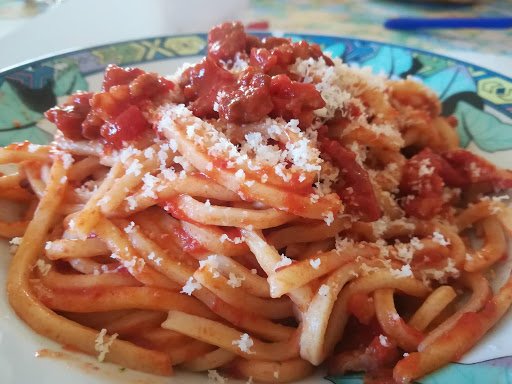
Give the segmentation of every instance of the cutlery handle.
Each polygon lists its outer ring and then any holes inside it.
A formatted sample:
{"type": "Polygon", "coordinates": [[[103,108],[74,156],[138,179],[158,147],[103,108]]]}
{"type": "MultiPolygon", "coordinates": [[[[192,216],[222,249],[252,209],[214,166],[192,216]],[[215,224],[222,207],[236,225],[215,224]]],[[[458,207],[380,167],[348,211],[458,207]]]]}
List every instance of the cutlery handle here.
{"type": "Polygon", "coordinates": [[[503,29],[512,28],[512,17],[488,17],[484,18],[396,18],[387,20],[384,24],[385,28],[397,30],[412,30],[424,28],[447,28],[451,29],[466,28],[503,29]]]}

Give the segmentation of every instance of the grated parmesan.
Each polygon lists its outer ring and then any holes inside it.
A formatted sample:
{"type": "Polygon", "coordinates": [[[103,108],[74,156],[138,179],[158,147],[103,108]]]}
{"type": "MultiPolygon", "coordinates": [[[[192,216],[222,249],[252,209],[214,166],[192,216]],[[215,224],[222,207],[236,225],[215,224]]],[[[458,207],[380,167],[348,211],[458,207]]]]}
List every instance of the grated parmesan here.
{"type": "Polygon", "coordinates": [[[328,211],[330,212],[326,212],[322,213],[322,217],[324,217],[324,221],[329,227],[334,221],[334,215],[332,211],[328,211]]]}
{"type": "Polygon", "coordinates": [[[138,205],[136,198],[133,196],[128,196],[126,199],[126,200],[128,204],[128,209],[131,211],[136,209],[138,205]]]}
{"type": "Polygon", "coordinates": [[[201,285],[199,282],[195,281],[193,277],[190,277],[187,281],[185,285],[183,286],[181,291],[180,292],[180,293],[184,293],[190,296],[195,290],[197,290],[201,289],[202,286],[201,285]]]}
{"type": "Polygon", "coordinates": [[[318,292],[318,294],[321,296],[327,296],[330,292],[330,287],[327,285],[323,284],[319,287],[318,292]]]}
{"type": "Polygon", "coordinates": [[[409,277],[413,276],[412,269],[411,271],[411,266],[408,264],[406,264],[402,266],[401,269],[391,269],[391,271],[392,275],[398,278],[402,278],[409,277]]]}
{"type": "MultiPolygon", "coordinates": [[[[21,243],[22,239],[22,237],[14,237],[9,241],[10,249],[10,253],[14,254],[21,243]]],[[[46,245],[45,248],[46,250],[46,245]]]]}
{"type": "Polygon", "coordinates": [[[226,384],[228,380],[220,375],[216,370],[208,370],[208,382],[218,384],[226,384]]]}
{"type": "Polygon", "coordinates": [[[126,175],[132,175],[132,173],[135,177],[140,175],[143,167],[139,160],[138,159],[134,159],[131,163],[126,171],[126,175]]]}
{"type": "Polygon", "coordinates": [[[315,259],[311,259],[309,262],[312,268],[316,270],[318,270],[321,264],[321,259],[319,258],[315,259]]]}
{"type": "Polygon", "coordinates": [[[230,272],[229,274],[229,278],[227,282],[227,284],[233,288],[241,287],[242,285],[242,281],[246,280],[244,276],[236,276],[234,273],[230,272]]]}
{"type": "Polygon", "coordinates": [[[135,226],[135,224],[132,220],[129,224],[129,225],[124,228],[124,232],[128,234],[133,233],[133,230],[135,226]]]}
{"type": "Polygon", "coordinates": [[[418,172],[418,176],[420,176],[420,177],[432,175],[434,171],[434,169],[431,164],[430,159],[426,158],[421,160],[419,165],[420,165],[418,172]]]}
{"type": "Polygon", "coordinates": [[[232,341],[232,344],[238,346],[238,347],[241,351],[246,353],[248,354],[252,354],[256,353],[250,350],[250,349],[254,344],[253,340],[250,337],[247,333],[245,333],[241,335],[240,339],[232,341]]]}
{"type": "Polygon", "coordinates": [[[390,347],[391,345],[387,337],[381,334],[380,336],[379,334],[379,340],[380,344],[384,347],[390,347]]]}
{"type": "Polygon", "coordinates": [[[443,236],[440,232],[436,231],[432,233],[432,240],[442,246],[446,246],[451,244],[451,242],[443,236]]]}
{"type": "Polygon", "coordinates": [[[37,267],[40,273],[44,276],[46,276],[50,271],[52,267],[52,265],[47,263],[42,259],[38,259],[36,262],[35,266],[37,267]]]}
{"type": "Polygon", "coordinates": [[[118,336],[117,332],[110,336],[108,341],[105,341],[104,339],[107,333],[107,329],[103,328],[100,332],[95,340],[95,347],[94,345],[95,350],[99,353],[97,357],[97,358],[99,362],[103,362],[107,353],[108,353],[110,348],[114,341],[118,336]]]}
{"type": "Polygon", "coordinates": [[[282,267],[284,267],[292,264],[293,260],[284,255],[281,255],[281,257],[280,261],[276,263],[274,267],[274,271],[282,267]]]}

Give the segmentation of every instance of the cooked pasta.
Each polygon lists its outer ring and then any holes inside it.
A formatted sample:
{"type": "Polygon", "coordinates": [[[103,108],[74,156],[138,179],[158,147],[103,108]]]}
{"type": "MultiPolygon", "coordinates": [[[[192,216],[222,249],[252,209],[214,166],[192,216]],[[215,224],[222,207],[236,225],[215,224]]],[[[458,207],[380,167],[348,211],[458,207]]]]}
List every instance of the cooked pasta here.
{"type": "Polygon", "coordinates": [[[37,332],[67,346],[121,366],[160,375],[171,375],[174,369],[205,372],[218,381],[225,375],[265,382],[289,382],[312,374],[316,366],[325,365],[332,375],[361,370],[370,378],[392,377],[396,383],[408,383],[460,358],[498,322],[512,304],[512,277],[493,293],[487,272],[501,265],[512,229],[512,210],[506,205],[512,174],[458,146],[455,118],[442,116],[438,96],[412,79],[391,80],[346,65],[323,54],[318,46],[274,37],[259,39],[246,34],[240,23],[225,23],[210,30],[207,57],[167,78],[135,68],[107,67],[101,92],[79,92],[45,114],[58,130],[50,145],[19,143],[0,149],[0,164],[15,164],[15,172],[0,176],[0,204],[22,204],[26,210],[14,221],[0,221],[0,235],[11,240],[13,255],[7,283],[8,300],[19,317],[37,332]]]}

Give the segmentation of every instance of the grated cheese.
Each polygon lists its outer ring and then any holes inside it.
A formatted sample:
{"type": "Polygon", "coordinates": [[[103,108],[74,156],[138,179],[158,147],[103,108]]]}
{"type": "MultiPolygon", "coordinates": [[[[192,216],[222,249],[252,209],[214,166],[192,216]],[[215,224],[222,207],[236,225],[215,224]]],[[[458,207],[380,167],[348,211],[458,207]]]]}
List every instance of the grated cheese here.
{"type": "Polygon", "coordinates": [[[107,333],[107,329],[103,328],[100,332],[95,340],[95,347],[94,345],[95,350],[99,353],[97,357],[97,358],[99,362],[103,362],[107,353],[108,353],[110,348],[114,341],[118,336],[117,332],[110,336],[108,341],[105,341],[104,339],[107,333]]]}
{"type": "Polygon", "coordinates": [[[424,244],[416,237],[412,237],[410,240],[410,245],[416,250],[420,250],[424,248],[424,244]]]}
{"type": "Polygon", "coordinates": [[[124,232],[128,234],[133,233],[133,230],[135,226],[135,223],[132,221],[131,221],[128,226],[124,228],[124,232]]]}
{"type": "Polygon", "coordinates": [[[274,267],[274,271],[282,267],[284,267],[292,264],[293,260],[289,258],[284,255],[281,255],[281,257],[280,261],[276,263],[274,267]]]}
{"type": "Polygon", "coordinates": [[[395,248],[397,252],[397,253],[396,257],[405,263],[408,264],[412,261],[414,254],[414,249],[410,244],[406,244],[398,242],[395,244],[395,248]]]}
{"type": "Polygon", "coordinates": [[[220,375],[216,370],[208,370],[208,382],[218,384],[226,384],[228,380],[220,375]]]}
{"type": "Polygon", "coordinates": [[[253,340],[250,337],[247,333],[245,333],[241,335],[240,339],[232,341],[232,345],[236,345],[241,351],[246,353],[248,354],[252,354],[256,353],[250,350],[250,349],[254,344],[253,340]]]}
{"type": "Polygon", "coordinates": [[[330,212],[326,212],[322,213],[322,215],[324,218],[325,223],[329,226],[333,223],[334,219],[334,215],[332,211],[328,211],[330,212]]]}
{"type": "Polygon", "coordinates": [[[411,271],[411,266],[408,264],[406,264],[402,266],[401,269],[391,269],[391,271],[392,275],[398,278],[403,278],[413,276],[412,269],[411,271]]]}
{"type": "Polygon", "coordinates": [[[127,170],[126,169],[126,174],[129,175],[133,174],[135,177],[140,175],[143,167],[139,160],[138,159],[134,159],[131,163],[127,170]]]}
{"type": "Polygon", "coordinates": [[[156,265],[160,266],[161,264],[162,258],[160,257],[156,257],[156,254],[154,252],[150,252],[147,256],[149,260],[150,260],[154,261],[156,265]]]}
{"type": "Polygon", "coordinates": [[[230,272],[229,274],[229,278],[227,282],[229,286],[230,286],[233,288],[237,288],[242,286],[242,281],[246,280],[244,276],[236,276],[234,273],[230,272]]]}
{"type": "Polygon", "coordinates": [[[154,148],[150,147],[149,147],[145,149],[143,153],[146,159],[150,159],[154,158],[155,154],[155,152],[154,148]]]}
{"type": "Polygon", "coordinates": [[[74,160],[71,154],[67,153],[63,153],[61,156],[63,164],[64,169],[69,169],[74,162],[74,160]]]}
{"type": "Polygon", "coordinates": [[[321,259],[319,258],[315,259],[311,259],[309,262],[312,268],[316,270],[318,270],[321,264],[321,259]]]}
{"type": "Polygon", "coordinates": [[[129,159],[141,153],[140,150],[137,149],[132,146],[128,146],[121,151],[118,157],[121,162],[126,163],[128,160],[129,159]]]}
{"type": "Polygon", "coordinates": [[[451,242],[443,236],[440,232],[436,231],[432,234],[432,240],[442,246],[446,246],[451,244],[451,242]]]}
{"type": "Polygon", "coordinates": [[[318,294],[321,296],[327,296],[330,292],[330,287],[327,285],[323,284],[319,287],[318,294]]]}
{"type": "MultiPolygon", "coordinates": [[[[113,259],[118,260],[124,268],[126,268],[132,275],[136,274],[140,274],[143,270],[145,265],[145,263],[144,259],[136,257],[132,257],[129,261],[121,257],[118,253],[114,252],[109,256],[113,259]]],[[[125,251],[128,252],[128,250],[125,251]]]]}
{"type": "Polygon", "coordinates": [[[180,293],[184,293],[190,296],[195,290],[197,290],[201,289],[202,286],[201,285],[199,282],[195,281],[193,277],[190,277],[187,281],[185,285],[183,286],[181,291],[180,292],[180,293]]]}
{"type": "Polygon", "coordinates": [[[236,171],[235,176],[237,178],[243,180],[245,179],[245,172],[241,169],[240,169],[236,171]]]}
{"type": "Polygon", "coordinates": [[[37,267],[40,273],[44,276],[45,276],[48,274],[52,267],[52,265],[47,263],[42,259],[38,259],[36,262],[35,266],[37,267]]]}
{"type": "Polygon", "coordinates": [[[138,205],[136,198],[133,196],[129,196],[126,198],[126,202],[127,200],[129,210],[131,210],[131,211],[136,209],[138,205]]]}
{"type": "Polygon", "coordinates": [[[387,337],[381,334],[380,336],[379,334],[379,340],[380,344],[384,347],[390,347],[391,345],[387,337]]]}
{"type": "Polygon", "coordinates": [[[166,168],[162,170],[161,169],[161,173],[166,180],[171,181],[175,181],[177,178],[174,168],[166,168]]]}
{"type": "Polygon", "coordinates": [[[420,176],[420,177],[432,175],[434,171],[434,169],[431,165],[430,159],[426,158],[420,161],[420,166],[418,172],[418,176],[420,176]]]}
{"type": "MultiPolygon", "coordinates": [[[[22,238],[23,237],[13,237],[9,242],[10,246],[11,245],[19,246],[21,244],[22,238]]],[[[46,247],[45,245],[45,249],[48,249],[46,247]]],[[[50,242],[45,243],[47,244],[50,242]]]]}
{"type": "Polygon", "coordinates": [[[315,204],[316,203],[319,201],[320,197],[318,194],[315,194],[313,193],[309,195],[311,203],[315,204]]]}
{"type": "Polygon", "coordinates": [[[346,238],[342,238],[337,234],[336,233],[335,240],[335,248],[338,253],[342,252],[343,251],[348,247],[353,245],[354,243],[352,239],[346,238]]]}

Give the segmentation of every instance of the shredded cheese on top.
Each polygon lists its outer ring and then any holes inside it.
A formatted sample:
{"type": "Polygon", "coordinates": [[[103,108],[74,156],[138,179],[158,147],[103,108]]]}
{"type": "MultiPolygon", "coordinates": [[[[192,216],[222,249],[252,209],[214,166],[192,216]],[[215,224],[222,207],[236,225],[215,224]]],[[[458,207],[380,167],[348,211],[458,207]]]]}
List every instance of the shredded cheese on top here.
{"type": "Polygon", "coordinates": [[[119,334],[115,333],[108,338],[108,341],[104,340],[107,333],[107,329],[103,328],[100,332],[95,340],[95,349],[98,353],[98,354],[97,358],[99,362],[103,362],[110,348],[114,341],[118,336],[118,335],[119,334]]]}
{"type": "Polygon", "coordinates": [[[245,333],[241,335],[240,339],[236,340],[233,341],[232,344],[238,346],[238,347],[241,351],[247,353],[247,354],[251,354],[255,353],[249,349],[254,345],[254,342],[247,333],[245,333]]]}

